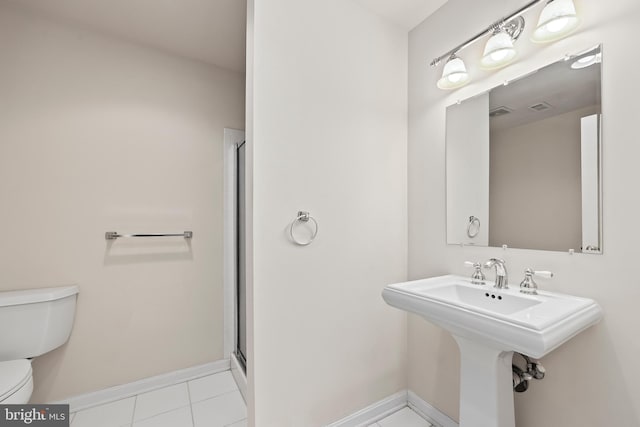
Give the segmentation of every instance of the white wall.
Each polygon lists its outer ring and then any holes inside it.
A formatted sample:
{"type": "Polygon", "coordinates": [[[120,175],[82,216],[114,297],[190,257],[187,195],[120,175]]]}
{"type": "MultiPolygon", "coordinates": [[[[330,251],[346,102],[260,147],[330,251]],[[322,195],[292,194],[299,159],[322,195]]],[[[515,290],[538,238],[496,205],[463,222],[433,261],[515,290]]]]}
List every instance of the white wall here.
{"type": "Polygon", "coordinates": [[[248,88],[252,88],[252,121],[247,134],[253,157],[253,344],[249,380],[255,396],[255,412],[250,414],[258,427],[317,426],[332,422],[406,387],[406,315],[384,304],[380,295],[384,285],[406,279],[407,226],[406,189],[407,34],[349,0],[256,0],[249,3],[249,53],[253,52],[248,88]],[[299,210],[309,210],[321,227],[316,241],[308,247],[297,247],[288,240],[287,228],[299,210]]]}
{"type": "MultiPolygon", "coordinates": [[[[640,195],[633,187],[640,179],[640,170],[637,166],[640,150],[636,133],[637,113],[636,101],[640,93],[640,80],[630,77],[629,71],[640,65],[637,55],[630,54],[630,42],[636,39],[640,21],[640,4],[635,0],[598,1],[594,0],[575,0],[583,21],[579,32],[552,45],[535,45],[527,41],[535,18],[528,15],[528,29],[517,44],[521,54],[520,60],[507,68],[493,73],[479,71],[477,65],[482,42],[462,53],[476,81],[455,93],[440,92],[435,85],[442,68],[428,69],[425,64],[499,18],[522,6],[521,0],[451,0],[439,11],[410,33],[409,50],[409,277],[417,278],[449,273],[468,274],[461,265],[464,260],[482,260],[498,255],[506,259],[512,281],[518,282],[525,267],[553,270],[556,274],[553,280],[538,283],[544,288],[596,299],[604,308],[604,320],[543,359],[548,374],[544,381],[533,383],[527,393],[516,395],[517,427],[564,426],[640,426],[640,373],[635,368],[640,348],[635,332],[640,319],[637,308],[640,292],[637,269],[637,237],[635,231],[640,195]],[[594,46],[603,42],[603,113],[604,252],[602,256],[538,251],[447,246],[445,242],[445,190],[444,151],[445,107],[458,99],[463,99],[558,59],[565,54],[594,46]]],[[[454,418],[458,416],[458,351],[449,334],[412,315],[409,321],[409,388],[454,418]]]]}
{"type": "Polygon", "coordinates": [[[76,283],[80,288],[75,325],[68,345],[35,360],[35,402],[50,401],[223,358],[222,217],[222,162],[224,126],[243,128],[244,76],[191,61],[16,12],[3,6],[0,10],[0,180],[2,240],[0,247],[0,290],[45,287],[76,283]],[[180,232],[189,228],[195,232],[191,245],[180,239],[105,242],[104,232],[180,232]]]}
{"type": "Polygon", "coordinates": [[[508,247],[563,251],[573,249],[580,252],[582,245],[581,155],[581,118],[598,110],[600,106],[591,106],[523,125],[499,129],[491,132],[490,177],[490,222],[489,245],[500,247],[505,243],[508,247]]]}
{"type": "Polygon", "coordinates": [[[448,107],[446,130],[447,145],[446,150],[447,197],[446,201],[447,217],[447,242],[453,244],[463,244],[487,245],[489,240],[489,158],[490,154],[489,121],[489,93],[470,99],[459,105],[455,104],[448,107]],[[480,226],[470,223],[470,216],[477,217],[480,226]],[[473,232],[478,232],[474,237],[470,237],[473,232]]]}
{"type": "Polygon", "coordinates": [[[582,245],[583,251],[592,251],[599,252],[601,234],[600,225],[600,202],[601,198],[600,189],[600,129],[601,115],[599,111],[592,115],[581,118],[581,182],[582,228],[582,245]]]}

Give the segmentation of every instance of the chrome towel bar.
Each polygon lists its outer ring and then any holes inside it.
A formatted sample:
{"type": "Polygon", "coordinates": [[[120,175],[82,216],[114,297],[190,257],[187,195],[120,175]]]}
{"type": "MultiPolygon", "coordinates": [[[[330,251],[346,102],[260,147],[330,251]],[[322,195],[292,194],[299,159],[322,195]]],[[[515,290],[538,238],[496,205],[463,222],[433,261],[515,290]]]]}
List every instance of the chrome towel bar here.
{"type": "Polygon", "coordinates": [[[113,231],[105,232],[105,240],[115,240],[119,238],[149,237],[182,237],[186,239],[190,239],[194,236],[192,231],[184,231],[183,233],[173,234],[119,234],[113,231]]]}

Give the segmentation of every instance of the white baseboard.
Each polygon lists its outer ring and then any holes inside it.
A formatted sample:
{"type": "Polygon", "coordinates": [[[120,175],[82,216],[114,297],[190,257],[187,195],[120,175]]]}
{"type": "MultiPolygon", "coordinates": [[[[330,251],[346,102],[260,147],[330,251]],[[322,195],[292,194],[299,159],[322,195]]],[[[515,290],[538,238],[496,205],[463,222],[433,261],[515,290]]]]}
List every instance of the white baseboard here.
{"type": "MultiPolygon", "coordinates": [[[[237,360],[224,359],[218,361],[151,377],[130,383],[116,386],[76,396],[53,403],[70,405],[70,411],[74,412],[133,396],[142,393],[224,371],[231,370],[235,380],[246,402],[246,377],[238,365],[237,360]]],[[[431,423],[436,427],[459,427],[456,422],[411,391],[403,390],[383,399],[325,427],[360,427],[367,426],[378,421],[407,406],[431,423]]]]}
{"type": "Polygon", "coordinates": [[[247,378],[245,373],[242,367],[235,354],[231,353],[230,363],[231,367],[231,373],[245,402],[247,402],[247,378]]]}
{"type": "Polygon", "coordinates": [[[411,391],[404,390],[379,401],[351,415],[331,424],[325,427],[360,427],[367,426],[380,420],[390,415],[407,406],[408,406],[426,420],[431,423],[436,427],[459,427],[456,422],[411,391]]]}
{"type": "Polygon", "coordinates": [[[356,427],[367,426],[378,421],[399,410],[406,406],[407,406],[407,391],[403,390],[377,402],[351,415],[331,424],[330,424],[325,427],[356,427]]]}
{"type": "Polygon", "coordinates": [[[229,358],[205,364],[147,378],[130,383],[116,386],[76,396],[53,403],[70,405],[70,411],[73,412],[99,405],[111,402],[160,388],[220,372],[226,371],[230,369],[230,363],[229,358]]]}
{"type": "Polygon", "coordinates": [[[439,427],[458,427],[458,423],[422,399],[415,393],[409,390],[407,394],[408,398],[408,406],[428,421],[439,427]]]}

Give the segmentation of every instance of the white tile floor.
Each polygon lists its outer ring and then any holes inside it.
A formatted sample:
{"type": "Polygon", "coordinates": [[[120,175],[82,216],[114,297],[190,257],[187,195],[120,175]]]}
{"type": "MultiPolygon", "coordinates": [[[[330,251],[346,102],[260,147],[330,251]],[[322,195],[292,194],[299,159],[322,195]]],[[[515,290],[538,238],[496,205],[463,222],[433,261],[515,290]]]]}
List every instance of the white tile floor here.
{"type": "MultiPolygon", "coordinates": [[[[83,410],[71,414],[71,427],[247,427],[247,412],[245,403],[230,372],[230,370],[220,373],[181,383],[113,402],[83,410]]],[[[406,407],[369,426],[370,427],[434,427],[410,408],[406,407]]]]}
{"type": "Polygon", "coordinates": [[[71,427],[247,427],[247,413],[245,403],[230,372],[230,370],[220,373],[182,383],[84,410],[71,414],[71,427]]]}
{"type": "Polygon", "coordinates": [[[381,420],[376,423],[370,425],[369,427],[434,427],[432,425],[411,409],[408,406],[402,409],[381,420]]]}

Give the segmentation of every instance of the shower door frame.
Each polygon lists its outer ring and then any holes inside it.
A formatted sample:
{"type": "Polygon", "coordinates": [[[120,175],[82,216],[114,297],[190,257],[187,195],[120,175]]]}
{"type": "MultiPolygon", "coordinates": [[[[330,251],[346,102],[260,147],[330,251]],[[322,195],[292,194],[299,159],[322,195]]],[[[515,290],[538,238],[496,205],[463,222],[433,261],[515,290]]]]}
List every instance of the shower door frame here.
{"type": "Polygon", "coordinates": [[[237,148],[245,139],[245,132],[240,130],[225,128],[224,133],[224,280],[224,339],[223,350],[225,359],[232,357],[238,347],[237,334],[238,327],[237,323],[238,305],[236,297],[238,252],[237,237],[237,148]]]}

